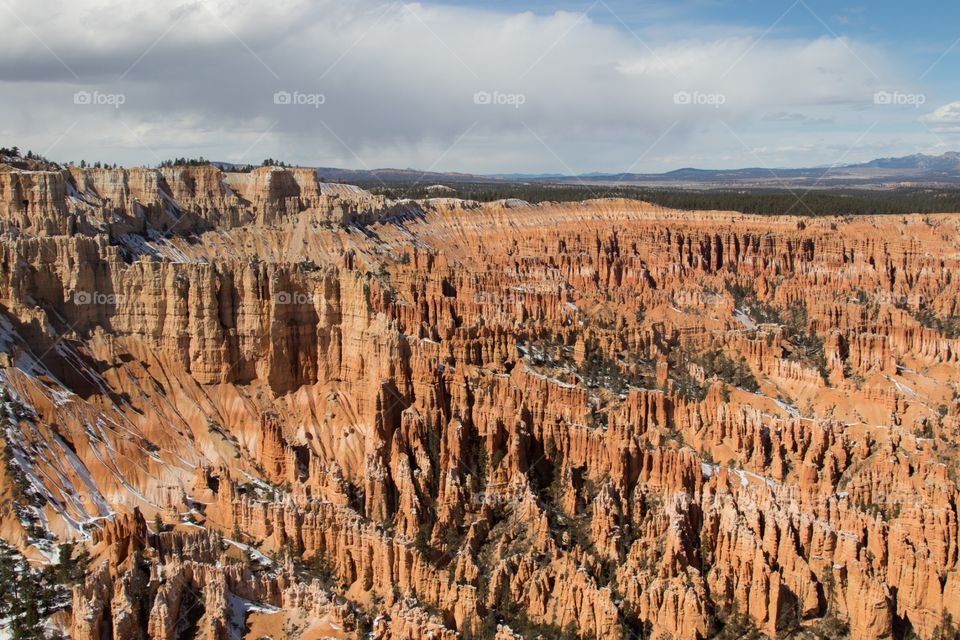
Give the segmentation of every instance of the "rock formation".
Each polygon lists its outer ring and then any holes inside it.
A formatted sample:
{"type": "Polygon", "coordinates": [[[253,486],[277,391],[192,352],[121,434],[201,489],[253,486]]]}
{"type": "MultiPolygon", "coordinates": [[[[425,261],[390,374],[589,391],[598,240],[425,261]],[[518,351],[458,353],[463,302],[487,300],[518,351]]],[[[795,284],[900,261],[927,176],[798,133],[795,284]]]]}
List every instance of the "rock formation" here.
{"type": "Polygon", "coordinates": [[[311,170],[266,168],[227,174],[213,167],[38,170],[0,168],[0,352],[4,454],[0,478],[0,536],[37,562],[49,562],[59,544],[74,540],[92,554],[85,579],[74,586],[63,630],[74,638],[292,637],[487,638],[545,637],[702,639],[755,631],[769,637],[933,638],[959,616],[957,448],[960,432],[960,217],[949,215],[813,219],[667,210],[631,200],[533,205],[512,201],[483,204],[445,199],[395,203],[353,187],[319,183],[311,170]]]}

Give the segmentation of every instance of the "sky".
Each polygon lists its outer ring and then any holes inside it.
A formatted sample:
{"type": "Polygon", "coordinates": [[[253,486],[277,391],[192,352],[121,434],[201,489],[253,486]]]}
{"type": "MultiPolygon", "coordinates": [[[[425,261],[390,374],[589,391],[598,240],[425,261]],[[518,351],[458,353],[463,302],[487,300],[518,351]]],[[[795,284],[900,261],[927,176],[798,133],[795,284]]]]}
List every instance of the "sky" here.
{"type": "Polygon", "coordinates": [[[960,150],[960,4],[939,1],[703,0],[603,0],[576,2],[313,0],[72,0],[0,0],[0,146],[20,146],[55,160],[151,165],[176,156],[255,164],[268,157],[303,165],[366,169],[386,167],[477,173],[663,172],[679,168],[796,167],[841,165],[883,157],[960,150]]]}

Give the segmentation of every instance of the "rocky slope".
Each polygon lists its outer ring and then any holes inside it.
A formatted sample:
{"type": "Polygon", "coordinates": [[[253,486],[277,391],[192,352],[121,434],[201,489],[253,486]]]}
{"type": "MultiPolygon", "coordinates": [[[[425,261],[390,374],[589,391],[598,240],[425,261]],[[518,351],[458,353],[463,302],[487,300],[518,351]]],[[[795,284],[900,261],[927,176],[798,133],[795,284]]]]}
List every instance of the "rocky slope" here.
{"type": "Polygon", "coordinates": [[[41,567],[69,540],[91,553],[85,576],[46,624],[76,638],[453,637],[730,638],[756,632],[770,637],[934,638],[959,617],[957,443],[960,438],[960,216],[833,219],[765,218],[718,212],[678,212],[627,200],[534,206],[512,201],[481,205],[451,200],[393,203],[348,186],[318,183],[310,170],[263,169],[230,175],[213,168],[30,170],[0,166],[0,357],[4,453],[0,479],[0,536],[41,567]]]}

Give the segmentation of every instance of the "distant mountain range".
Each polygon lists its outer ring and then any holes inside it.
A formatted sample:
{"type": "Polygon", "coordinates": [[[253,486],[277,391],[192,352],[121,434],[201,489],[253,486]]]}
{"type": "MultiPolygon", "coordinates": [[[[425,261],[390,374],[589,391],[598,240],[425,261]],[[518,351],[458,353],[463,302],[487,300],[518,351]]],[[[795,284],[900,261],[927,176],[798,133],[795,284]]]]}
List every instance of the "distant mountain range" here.
{"type": "Polygon", "coordinates": [[[418,183],[424,185],[489,182],[533,182],[571,184],[617,184],[637,186],[704,188],[751,188],[806,187],[837,188],[841,187],[880,188],[900,186],[960,186],[960,152],[949,152],[939,156],[919,154],[896,158],[880,158],[865,163],[823,167],[782,169],[761,167],[715,170],[684,168],[664,173],[591,173],[576,175],[550,174],[505,174],[483,175],[456,173],[426,172],[413,169],[377,169],[368,171],[331,168],[317,168],[318,175],[328,180],[367,184],[380,182],[386,185],[402,183],[418,183]]]}

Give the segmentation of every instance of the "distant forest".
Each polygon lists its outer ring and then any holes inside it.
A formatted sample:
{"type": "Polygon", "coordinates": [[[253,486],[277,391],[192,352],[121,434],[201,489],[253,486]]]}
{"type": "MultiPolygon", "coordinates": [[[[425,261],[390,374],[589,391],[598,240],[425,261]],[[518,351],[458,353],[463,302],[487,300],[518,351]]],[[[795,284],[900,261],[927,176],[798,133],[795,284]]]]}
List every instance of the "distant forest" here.
{"type": "Polygon", "coordinates": [[[415,184],[366,182],[359,185],[375,193],[392,198],[425,198],[433,196],[448,196],[484,202],[512,198],[534,203],[547,201],[574,202],[597,198],[627,198],[643,200],[661,206],[684,210],[721,210],[763,215],[832,216],[876,214],[881,215],[917,213],[960,213],[960,189],[949,189],[906,187],[890,190],[851,189],[845,190],[811,190],[797,188],[792,192],[784,189],[722,190],[669,189],[623,186],[522,183],[455,183],[448,185],[451,190],[429,190],[426,185],[415,184]]]}

